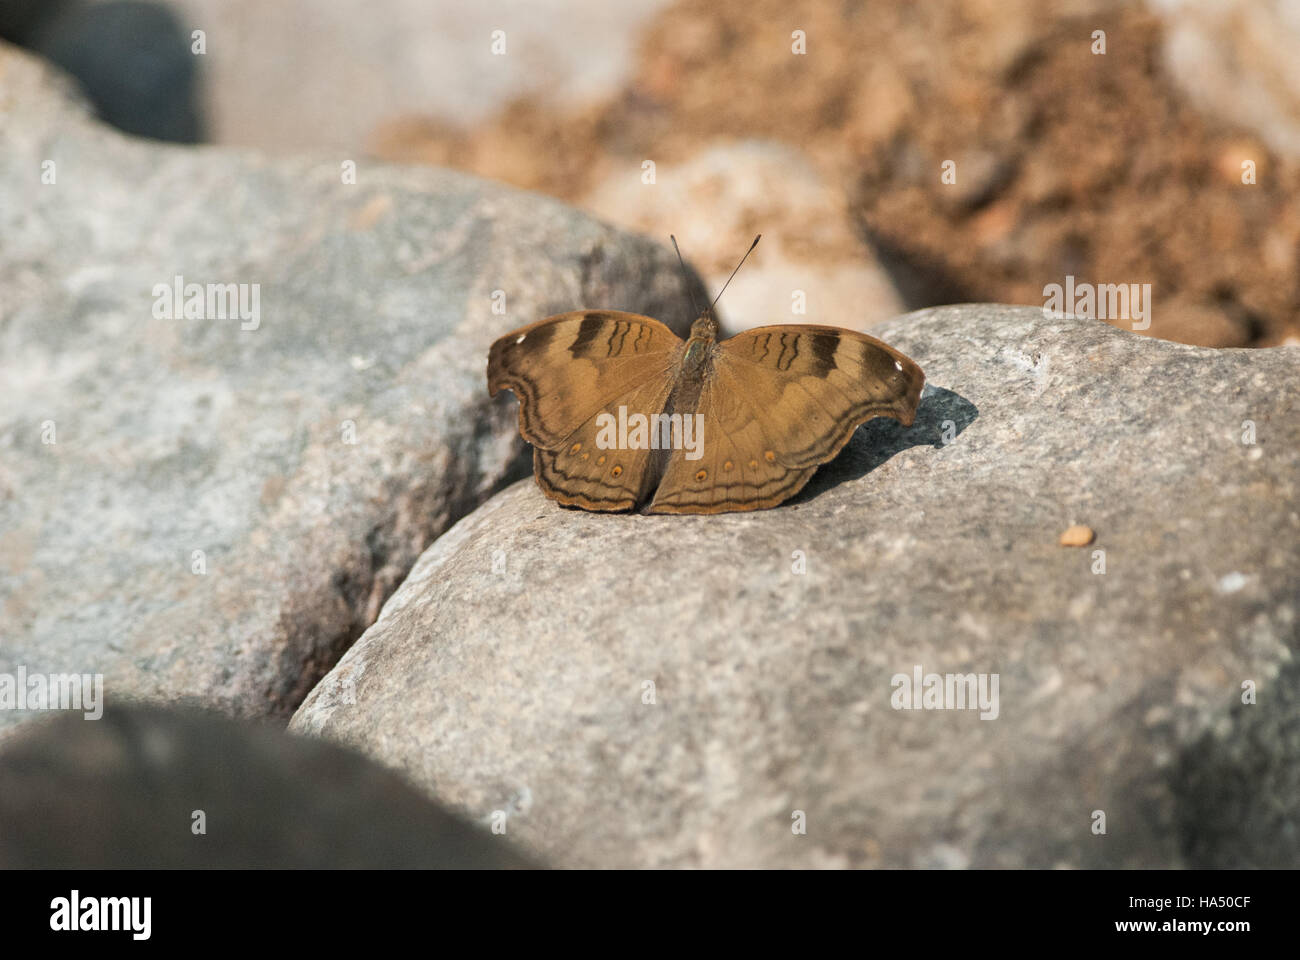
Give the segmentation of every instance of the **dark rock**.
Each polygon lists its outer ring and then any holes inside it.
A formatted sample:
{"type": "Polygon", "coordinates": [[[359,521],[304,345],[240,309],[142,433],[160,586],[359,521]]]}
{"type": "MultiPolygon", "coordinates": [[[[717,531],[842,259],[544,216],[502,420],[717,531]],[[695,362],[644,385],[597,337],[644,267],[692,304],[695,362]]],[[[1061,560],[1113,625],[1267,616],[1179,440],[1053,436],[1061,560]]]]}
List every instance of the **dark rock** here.
{"type": "Polygon", "coordinates": [[[117,705],[96,722],[72,714],[25,727],[0,750],[0,869],[239,869],[516,868],[532,866],[503,837],[439,809],[394,774],[352,752],[265,726],[238,722],[203,712],[117,705]]]}

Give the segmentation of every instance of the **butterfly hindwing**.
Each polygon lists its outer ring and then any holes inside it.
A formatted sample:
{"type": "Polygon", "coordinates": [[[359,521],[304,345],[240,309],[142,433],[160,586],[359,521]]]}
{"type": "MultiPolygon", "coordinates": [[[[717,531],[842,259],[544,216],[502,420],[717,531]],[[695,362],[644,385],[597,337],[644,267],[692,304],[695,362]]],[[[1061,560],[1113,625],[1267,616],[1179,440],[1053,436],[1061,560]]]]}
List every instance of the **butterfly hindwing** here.
{"type": "Polygon", "coordinates": [[[667,376],[657,376],[611,401],[610,408],[599,411],[552,449],[534,448],[534,466],[537,482],[548,496],[564,504],[596,511],[614,511],[631,509],[647,495],[653,458],[657,454],[647,446],[608,445],[609,440],[618,436],[610,421],[617,423],[619,407],[634,414],[662,411],[672,384],[667,376]]]}
{"type": "Polygon", "coordinates": [[[743,395],[744,384],[735,380],[725,368],[716,368],[702,390],[696,411],[701,415],[699,457],[693,460],[686,449],[674,449],[648,511],[658,513],[712,513],[766,508],[780,503],[804,485],[816,468],[791,467],[776,459],[774,448],[759,414],[743,395]]]}

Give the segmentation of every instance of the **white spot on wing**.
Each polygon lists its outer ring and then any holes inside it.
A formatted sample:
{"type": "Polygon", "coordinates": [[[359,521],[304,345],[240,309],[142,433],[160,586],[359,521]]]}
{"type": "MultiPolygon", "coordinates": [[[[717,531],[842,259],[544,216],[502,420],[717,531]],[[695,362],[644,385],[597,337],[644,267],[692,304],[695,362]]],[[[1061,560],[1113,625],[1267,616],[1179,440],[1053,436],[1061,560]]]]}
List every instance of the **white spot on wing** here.
{"type": "Polygon", "coordinates": [[[903,369],[900,362],[896,361],[895,361],[894,365],[896,369],[896,370],[901,371],[903,369]]]}
{"type": "Polygon", "coordinates": [[[515,342],[518,344],[523,342],[527,334],[520,334],[517,338],[515,342]]]}

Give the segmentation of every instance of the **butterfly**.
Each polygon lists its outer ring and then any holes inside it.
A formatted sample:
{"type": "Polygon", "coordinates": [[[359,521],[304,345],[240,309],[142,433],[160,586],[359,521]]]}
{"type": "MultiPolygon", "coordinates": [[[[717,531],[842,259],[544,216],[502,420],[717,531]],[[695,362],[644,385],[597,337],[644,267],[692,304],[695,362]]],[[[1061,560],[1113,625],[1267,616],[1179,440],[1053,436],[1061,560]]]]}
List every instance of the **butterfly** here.
{"type": "Polygon", "coordinates": [[[881,415],[912,425],[925,378],[917,363],[876,338],[833,326],[779,325],[756,327],[719,342],[715,301],[697,315],[685,342],[663,323],[649,317],[615,310],[578,310],[549,317],[500,337],[490,348],[486,373],[491,396],[507,388],[519,399],[519,434],[533,446],[535,480],[551,500],[593,511],[641,510],[648,513],[712,514],[774,507],[799,492],[820,465],[836,457],[862,422],[881,415]]]}

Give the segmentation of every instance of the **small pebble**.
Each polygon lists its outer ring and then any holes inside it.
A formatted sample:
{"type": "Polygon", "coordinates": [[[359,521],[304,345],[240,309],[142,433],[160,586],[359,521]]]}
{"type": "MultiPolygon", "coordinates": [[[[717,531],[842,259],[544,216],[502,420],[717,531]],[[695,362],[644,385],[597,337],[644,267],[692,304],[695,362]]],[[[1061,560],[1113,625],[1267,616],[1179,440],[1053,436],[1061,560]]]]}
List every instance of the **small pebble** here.
{"type": "Polygon", "coordinates": [[[1080,547],[1092,544],[1096,533],[1089,527],[1085,525],[1072,525],[1059,536],[1059,544],[1063,546],[1080,547]]]}

